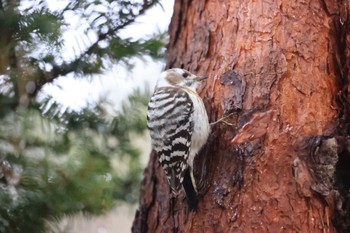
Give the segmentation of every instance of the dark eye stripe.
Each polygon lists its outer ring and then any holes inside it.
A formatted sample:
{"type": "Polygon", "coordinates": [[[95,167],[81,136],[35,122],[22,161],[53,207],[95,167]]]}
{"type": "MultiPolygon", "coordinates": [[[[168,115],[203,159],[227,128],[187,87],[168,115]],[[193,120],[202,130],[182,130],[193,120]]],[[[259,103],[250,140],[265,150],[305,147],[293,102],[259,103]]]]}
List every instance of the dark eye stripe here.
{"type": "Polygon", "coordinates": [[[185,72],[181,75],[185,78],[187,78],[189,75],[189,73],[185,72]]]}

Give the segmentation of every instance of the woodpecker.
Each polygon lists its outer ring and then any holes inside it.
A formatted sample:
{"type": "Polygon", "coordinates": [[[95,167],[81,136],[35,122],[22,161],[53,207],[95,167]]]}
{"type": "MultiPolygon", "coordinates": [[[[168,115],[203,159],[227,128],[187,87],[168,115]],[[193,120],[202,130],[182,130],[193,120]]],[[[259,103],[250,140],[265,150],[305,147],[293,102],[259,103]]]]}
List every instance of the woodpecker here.
{"type": "Polygon", "coordinates": [[[162,72],[157,82],[154,93],[148,105],[147,118],[147,125],[150,133],[152,146],[153,150],[157,153],[159,161],[165,172],[172,191],[175,195],[180,191],[182,183],[186,194],[187,201],[191,210],[195,210],[197,205],[197,188],[193,173],[193,162],[195,157],[202,147],[207,141],[210,131],[210,126],[206,110],[201,97],[197,94],[196,90],[198,83],[206,78],[196,76],[188,71],[178,68],[173,68],[162,72]]]}

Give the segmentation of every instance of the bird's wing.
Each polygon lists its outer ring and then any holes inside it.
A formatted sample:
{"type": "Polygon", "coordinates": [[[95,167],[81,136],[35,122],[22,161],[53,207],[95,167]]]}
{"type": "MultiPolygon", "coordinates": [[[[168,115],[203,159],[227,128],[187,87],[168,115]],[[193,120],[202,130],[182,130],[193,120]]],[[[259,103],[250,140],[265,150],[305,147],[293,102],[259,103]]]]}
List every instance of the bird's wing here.
{"type": "Polygon", "coordinates": [[[180,190],[184,171],[187,167],[187,161],[191,144],[191,138],[193,130],[193,104],[188,93],[179,88],[171,87],[163,87],[157,89],[153,95],[148,106],[147,123],[149,129],[152,142],[152,146],[159,156],[159,160],[165,172],[172,189],[175,193],[180,190]]]}

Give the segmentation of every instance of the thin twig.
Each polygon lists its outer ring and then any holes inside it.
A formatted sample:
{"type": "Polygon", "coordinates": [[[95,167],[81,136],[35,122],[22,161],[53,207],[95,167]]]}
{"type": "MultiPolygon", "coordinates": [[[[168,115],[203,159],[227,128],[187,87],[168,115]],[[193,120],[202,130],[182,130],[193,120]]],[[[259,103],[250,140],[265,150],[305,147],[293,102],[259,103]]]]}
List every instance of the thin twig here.
{"type": "Polygon", "coordinates": [[[233,112],[225,116],[214,122],[210,123],[211,127],[212,126],[218,123],[222,122],[228,125],[232,126],[235,125],[226,121],[225,120],[236,113],[233,112]]]}

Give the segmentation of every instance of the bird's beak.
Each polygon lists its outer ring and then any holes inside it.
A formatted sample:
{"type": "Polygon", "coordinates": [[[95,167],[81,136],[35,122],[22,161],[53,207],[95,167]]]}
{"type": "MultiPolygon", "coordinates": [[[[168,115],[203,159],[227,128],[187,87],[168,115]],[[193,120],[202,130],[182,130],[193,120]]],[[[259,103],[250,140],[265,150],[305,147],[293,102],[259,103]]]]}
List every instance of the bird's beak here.
{"type": "Polygon", "coordinates": [[[196,81],[198,81],[199,82],[204,80],[208,78],[209,77],[196,77],[196,81]]]}

